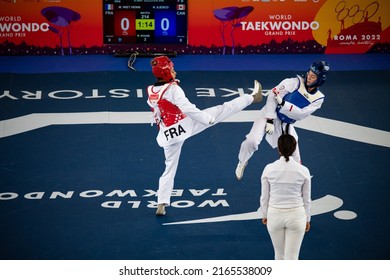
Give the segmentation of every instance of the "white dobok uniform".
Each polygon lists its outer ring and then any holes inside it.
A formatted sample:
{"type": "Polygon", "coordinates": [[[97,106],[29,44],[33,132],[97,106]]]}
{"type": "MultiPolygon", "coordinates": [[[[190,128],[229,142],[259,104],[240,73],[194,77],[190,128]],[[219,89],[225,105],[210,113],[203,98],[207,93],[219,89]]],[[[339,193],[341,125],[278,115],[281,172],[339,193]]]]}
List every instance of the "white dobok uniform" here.
{"type": "Polygon", "coordinates": [[[164,149],[165,159],[165,170],[159,180],[158,197],[157,203],[160,204],[170,205],[171,194],[174,186],[174,179],[177,169],[181,152],[182,145],[186,139],[220,122],[230,116],[242,110],[253,102],[253,95],[245,94],[232,100],[216,106],[202,110],[199,109],[187,99],[181,87],[176,82],[172,82],[159,86],[150,86],[147,88],[148,98],[147,102],[152,109],[154,121],[159,125],[159,131],[157,137],[157,143],[164,149]]]}
{"type": "Polygon", "coordinates": [[[304,79],[300,76],[284,79],[278,86],[274,88],[278,92],[285,102],[284,106],[280,107],[275,100],[273,92],[269,91],[266,104],[259,112],[250,131],[241,145],[238,157],[239,161],[243,163],[248,162],[258,148],[264,136],[272,148],[277,148],[277,139],[288,129],[287,133],[293,136],[297,142],[297,146],[295,151],[292,155],[296,162],[301,162],[300,153],[298,143],[298,136],[293,125],[297,121],[304,119],[321,107],[324,100],[324,95],[318,90],[314,93],[308,93],[305,88],[304,79]],[[265,130],[267,119],[274,119],[274,132],[268,135],[265,130]]]}

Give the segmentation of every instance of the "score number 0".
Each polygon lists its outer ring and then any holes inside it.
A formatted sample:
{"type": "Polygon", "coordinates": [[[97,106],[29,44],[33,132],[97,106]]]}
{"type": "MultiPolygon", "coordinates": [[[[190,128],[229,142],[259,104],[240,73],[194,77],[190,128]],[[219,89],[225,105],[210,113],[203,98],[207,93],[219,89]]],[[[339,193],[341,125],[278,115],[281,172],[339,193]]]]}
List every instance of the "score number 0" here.
{"type": "Polygon", "coordinates": [[[172,11],[156,11],[154,16],[156,23],[160,23],[156,25],[155,32],[155,36],[159,37],[172,36],[176,36],[176,12],[172,11]]]}

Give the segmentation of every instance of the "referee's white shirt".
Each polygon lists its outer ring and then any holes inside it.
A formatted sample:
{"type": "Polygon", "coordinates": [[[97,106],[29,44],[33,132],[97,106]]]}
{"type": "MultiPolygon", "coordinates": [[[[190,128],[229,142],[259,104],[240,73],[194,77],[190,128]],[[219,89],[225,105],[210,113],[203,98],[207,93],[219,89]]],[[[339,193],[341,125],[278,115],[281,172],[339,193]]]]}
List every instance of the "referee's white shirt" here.
{"type": "Polygon", "coordinates": [[[272,207],[282,209],[296,208],[297,207],[304,206],[308,223],[310,222],[311,198],[311,177],[308,168],[297,162],[290,156],[287,163],[284,157],[282,157],[274,162],[267,165],[264,169],[261,178],[261,186],[260,209],[264,219],[267,217],[268,207],[272,207]]]}

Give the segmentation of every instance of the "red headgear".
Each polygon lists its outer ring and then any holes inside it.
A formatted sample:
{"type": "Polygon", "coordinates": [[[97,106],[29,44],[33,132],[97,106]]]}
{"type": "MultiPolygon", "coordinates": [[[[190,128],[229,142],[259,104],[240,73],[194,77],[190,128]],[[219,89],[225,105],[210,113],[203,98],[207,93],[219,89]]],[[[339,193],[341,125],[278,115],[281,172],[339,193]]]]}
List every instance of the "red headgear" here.
{"type": "Polygon", "coordinates": [[[173,78],[171,74],[171,69],[173,69],[174,65],[172,61],[166,56],[159,56],[152,59],[151,64],[152,68],[152,72],[156,78],[165,80],[166,81],[170,82],[173,78]]]}

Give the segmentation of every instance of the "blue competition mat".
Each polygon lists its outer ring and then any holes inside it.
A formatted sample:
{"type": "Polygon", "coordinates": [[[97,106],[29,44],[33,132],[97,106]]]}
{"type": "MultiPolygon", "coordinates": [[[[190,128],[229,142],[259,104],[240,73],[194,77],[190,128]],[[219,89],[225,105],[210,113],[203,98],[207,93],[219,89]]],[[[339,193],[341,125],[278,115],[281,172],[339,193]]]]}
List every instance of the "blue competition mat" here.
{"type": "MultiPolygon", "coordinates": [[[[165,217],[154,216],[158,180],[164,168],[163,150],[156,143],[157,128],[150,125],[150,110],[146,103],[146,86],[154,82],[151,72],[99,72],[20,74],[0,73],[0,236],[1,242],[0,259],[136,259],[205,260],[235,259],[240,260],[273,259],[272,245],[266,229],[261,223],[258,213],[260,190],[260,176],[264,166],[277,158],[277,153],[264,141],[249,163],[242,181],[237,181],[234,174],[240,144],[251,127],[251,122],[257,111],[265,102],[245,108],[250,117],[235,118],[217,125],[190,139],[184,145],[176,178],[173,202],[165,217]]],[[[389,132],[387,97],[389,70],[332,72],[323,88],[326,98],[324,105],[315,115],[316,120],[328,120],[333,124],[316,131],[305,123],[297,126],[303,163],[310,169],[313,176],[312,198],[314,211],[311,230],[303,241],[300,258],[309,260],[362,259],[389,259],[390,246],[389,235],[390,190],[388,186],[389,132]],[[341,134],[333,134],[333,127],[341,127],[341,134]],[[359,133],[369,139],[362,140],[359,133]]],[[[184,71],[177,75],[189,99],[201,109],[220,104],[235,97],[240,93],[250,93],[255,78],[261,81],[264,89],[269,89],[285,78],[302,73],[293,71],[184,71]]]]}

